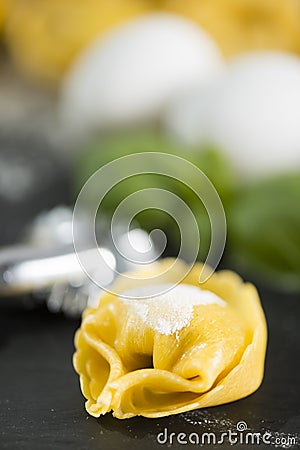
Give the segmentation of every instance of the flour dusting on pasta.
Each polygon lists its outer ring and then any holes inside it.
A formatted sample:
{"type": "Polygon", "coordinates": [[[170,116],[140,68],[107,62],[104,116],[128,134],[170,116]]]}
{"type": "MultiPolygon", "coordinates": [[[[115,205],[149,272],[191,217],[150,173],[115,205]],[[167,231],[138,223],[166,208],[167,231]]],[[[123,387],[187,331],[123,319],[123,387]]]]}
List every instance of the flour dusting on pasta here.
{"type": "MultiPolygon", "coordinates": [[[[136,282],[128,279],[128,283],[116,283],[114,292],[122,292],[118,295],[109,292],[104,295],[96,308],[90,308],[85,311],[81,326],[75,337],[74,367],[80,376],[80,385],[86,400],[86,409],[93,416],[98,417],[111,411],[118,419],[127,419],[137,416],[156,418],[228,403],[250,395],[259,387],[263,379],[267,334],[266,322],[256,289],[249,283],[244,283],[238,275],[229,271],[214,273],[209,280],[200,286],[198,281],[204,266],[197,262],[186,275],[186,264],[181,265],[183,284],[175,285],[171,269],[174,265],[173,258],[154,262],[152,268],[138,269],[134,275],[136,282]],[[149,285],[149,274],[153,280],[163,274],[169,274],[163,278],[165,282],[149,285]]],[[[189,420],[192,424],[210,423],[206,414],[190,415],[189,420]]]]}
{"type": "Polygon", "coordinates": [[[226,302],[212,292],[198,288],[200,287],[185,284],[181,284],[176,286],[166,284],[157,286],[157,292],[164,292],[153,297],[153,286],[151,286],[150,296],[146,298],[138,298],[147,296],[147,286],[141,288],[124,291],[122,295],[131,297],[130,299],[118,298],[129,308],[130,312],[137,315],[144,323],[157,332],[164,335],[170,335],[175,333],[188,326],[193,316],[194,306],[216,304],[222,307],[226,306],[226,302]]]}

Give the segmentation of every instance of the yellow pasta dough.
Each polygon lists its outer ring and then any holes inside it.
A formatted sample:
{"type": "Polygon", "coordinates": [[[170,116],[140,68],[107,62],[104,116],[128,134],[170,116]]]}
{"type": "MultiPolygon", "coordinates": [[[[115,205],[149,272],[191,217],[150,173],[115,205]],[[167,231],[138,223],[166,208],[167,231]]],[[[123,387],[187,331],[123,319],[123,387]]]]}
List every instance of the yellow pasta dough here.
{"type": "Polygon", "coordinates": [[[162,0],[161,5],[166,11],[181,14],[197,22],[215,38],[226,56],[230,56],[256,49],[270,49],[300,53],[300,29],[299,25],[300,9],[300,0],[181,0],[162,0]]]}
{"type": "Polygon", "coordinates": [[[79,53],[92,41],[110,29],[128,20],[153,10],[152,0],[112,0],[108,1],[100,0],[10,0],[10,6],[6,21],[6,40],[10,51],[18,66],[27,73],[43,81],[59,81],[62,76],[79,53]]]}
{"type": "Polygon", "coordinates": [[[263,376],[267,334],[265,318],[256,289],[253,285],[243,282],[234,272],[222,271],[214,274],[204,283],[199,285],[199,277],[203,266],[197,263],[185,277],[187,267],[182,263],[180,267],[184,277],[180,284],[174,287],[174,277],[171,269],[174,260],[168,259],[152,264],[151,268],[136,273],[137,278],[144,281],[145,286],[136,288],[133,281],[123,282],[123,295],[105,294],[96,308],[87,309],[84,313],[81,328],[76,332],[75,343],[74,366],[79,375],[83,394],[86,398],[86,409],[92,415],[97,417],[110,411],[119,419],[141,415],[147,417],[160,417],[204,407],[222,404],[242,398],[254,392],[260,386],[263,376]],[[156,286],[161,293],[148,295],[149,273],[153,276],[162,272],[166,273],[164,283],[156,286]]]}

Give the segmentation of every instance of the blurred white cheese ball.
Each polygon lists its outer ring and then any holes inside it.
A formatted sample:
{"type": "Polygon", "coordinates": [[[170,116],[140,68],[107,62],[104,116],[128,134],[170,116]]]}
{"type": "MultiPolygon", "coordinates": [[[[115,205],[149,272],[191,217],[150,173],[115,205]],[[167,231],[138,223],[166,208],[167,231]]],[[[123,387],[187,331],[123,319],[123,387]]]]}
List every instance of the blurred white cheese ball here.
{"type": "Polygon", "coordinates": [[[213,143],[225,152],[242,174],[250,177],[269,173],[278,172],[300,167],[300,58],[288,54],[273,52],[255,52],[232,60],[227,69],[221,77],[205,89],[199,89],[183,97],[171,105],[165,117],[165,127],[173,134],[183,141],[193,145],[198,145],[208,142],[213,143]]]}
{"type": "Polygon", "coordinates": [[[192,86],[200,84],[210,79],[225,66],[218,48],[212,39],[196,25],[186,19],[170,14],[151,14],[134,20],[114,29],[94,42],[79,58],[66,77],[62,92],[62,111],[65,122],[75,130],[87,131],[94,128],[101,129],[142,123],[156,118],[169,100],[192,86]]]}

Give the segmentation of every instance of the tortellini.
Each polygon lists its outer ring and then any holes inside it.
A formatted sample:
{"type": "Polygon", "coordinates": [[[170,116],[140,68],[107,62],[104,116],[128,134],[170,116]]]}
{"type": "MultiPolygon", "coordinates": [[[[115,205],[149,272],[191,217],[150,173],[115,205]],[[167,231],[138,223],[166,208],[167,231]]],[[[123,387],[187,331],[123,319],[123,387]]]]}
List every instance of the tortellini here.
{"type": "Polygon", "coordinates": [[[162,0],[163,7],[166,11],[183,15],[195,21],[206,30],[207,30],[220,46],[226,56],[230,56],[257,49],[272,49],[282,51],[300,53],[300,31],[299,24],[300,4],[299,0],[185,0],[162,0]]]}
{"type": "Polygon", "coordinates": [[[75,339],[76,352],[74,356],[74,366],[80,377],[81,388],[86,400],[86,409],[93,416],[97,417],[112,410],[115,417],[122,419],[139,415],[152,418],[176,414],[194,409],[227,403],[244,397],[254,392],[260,386],[263,376],[267,334],[265,318],[256,289],[253,285],[243,282],[234,272],[222,271],[214,274],[200,286],[199,277],[203,266],[197,263],[189,273],[182,262],[181,271],[185,275],[180,284],[174,286],[171,269],[173,259],[166,259],[155,263],[148,269],[138,272],[138,278],[142,279],[147,274],[144,287],[136,287],[129,280],[127,286],[123,286],[123,295],[105,293],[96,308],[87,309],[84,313],[81,328],[77,331],[75,339]],[[166,272],[165,283],[156,287],[157,293],[147,296],[149,270],[154,275],[166,272]]]}
{"type": "MultiPolygon", "coordinates": [[[[155,8],[151,0],[112,0],[108,1],[98,0],[18,0],[5,0],[9,6],[5,26],[6,30],[6,42],[13,57],[20,68],[25,72],[43,81],[53,82],[59,81],[74,60],[87,45],[102,34],[126,21],[143,14],[149,13],[155,8]]],[[[0,20],[1,18],[1,3],[0,5],[0,20]]]]}

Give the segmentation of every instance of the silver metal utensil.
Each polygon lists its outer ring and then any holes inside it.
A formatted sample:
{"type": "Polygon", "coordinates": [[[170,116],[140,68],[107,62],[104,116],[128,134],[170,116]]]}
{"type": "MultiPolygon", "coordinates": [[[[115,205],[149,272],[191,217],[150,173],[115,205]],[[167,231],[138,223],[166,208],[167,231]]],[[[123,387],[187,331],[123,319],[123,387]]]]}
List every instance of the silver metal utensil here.
{"type": "MultiPolygon", "coordinates": [[[[114,280],[116,271],[123,271],[135,269],[137,264],[130,259],[131,250],[129,242],[133,244],[135,250],[149,247],[150,236],[144,231],[138,228],[128,231],[120,224],[117,236],[117,243],[121,246],[122,253],[115,250],[112,241],[108,238],[107,227],[101,226],[99,232],[103,245],[97,248],[90,246],[88,242],[85,243],[85,249],[76,254],[72,242],[72,209],[64,207],[60,207],[37,217],[27,235],[25,243],[0,250],[0,296],[21,295],[29,293],[45,300],[50,311],[55,312],[63,312],[69,316],[79,316],[87,305],[94,305],[102,295],[106,286],[110,285],[114,280]],[[97,278],[100,282],[101,288],[91,281],[86,272],[90,274],[97,274],[97,278]],[[80,264],[82,258],[89,263],[87,267],[83,270],[80,264]],[[105,264],[99,268],[99,251],[105,264]]],[[[151,256],[154,260],[158,255],[151,241],[151,256]]],[[[84,217],[81,224],[83,240],[85,236],[86,226],[84,217]]]]}

